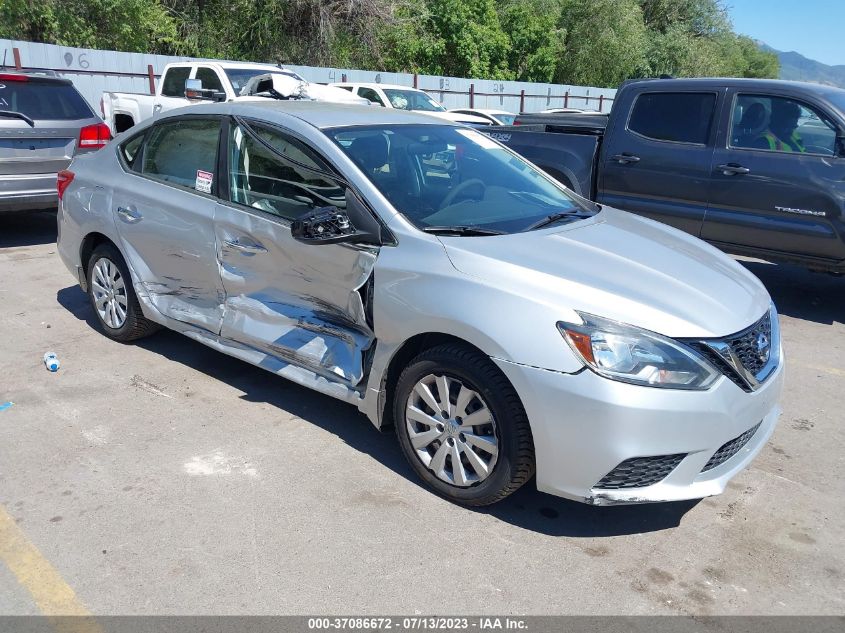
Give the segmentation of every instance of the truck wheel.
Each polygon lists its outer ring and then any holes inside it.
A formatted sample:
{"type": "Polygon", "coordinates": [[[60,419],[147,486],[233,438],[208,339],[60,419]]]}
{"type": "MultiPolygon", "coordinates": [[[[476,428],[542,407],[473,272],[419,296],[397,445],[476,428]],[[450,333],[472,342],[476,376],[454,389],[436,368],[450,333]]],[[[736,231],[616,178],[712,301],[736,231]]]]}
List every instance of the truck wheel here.
{"type": "Polygon", "coordinates": [[[454,502],[469,506],[484,506],[500,501],[515,491],[531,478],[535,470],[533,441],[527,416],[516,392],[505,376],[487,357],[468,346],[457,344],[444,344],[425,351],[411,361],[399,377],[393,405],[396,430],[400,445],[413,470],[437,493],[454,502]]]}
{"type": "Polygon", "coordinates": [[[159,329],[158,325],[144,317],[132,285],[130,274],[123,258],[117,249],[112,244],[101,244],[95,248],[88,262],[87,273],[89,299],[96,315],[101,329],[106,336],[116,341],[127,342],[144,337],[159,329]]]}

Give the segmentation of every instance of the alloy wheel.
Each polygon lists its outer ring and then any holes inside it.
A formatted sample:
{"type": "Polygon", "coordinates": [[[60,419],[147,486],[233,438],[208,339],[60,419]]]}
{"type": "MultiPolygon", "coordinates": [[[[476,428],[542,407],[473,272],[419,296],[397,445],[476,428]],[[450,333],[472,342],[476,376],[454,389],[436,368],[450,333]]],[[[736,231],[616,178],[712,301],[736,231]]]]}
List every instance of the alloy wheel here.
{"type": "Polygon", "coordinates": [[[94,301],[97,312],[102,322],[112,329],[118,329],[123,326],[126,320],[128,303],[125,282],[116,264],[107,258],[102,257],[94,264],[91,282],[94,301]]]}

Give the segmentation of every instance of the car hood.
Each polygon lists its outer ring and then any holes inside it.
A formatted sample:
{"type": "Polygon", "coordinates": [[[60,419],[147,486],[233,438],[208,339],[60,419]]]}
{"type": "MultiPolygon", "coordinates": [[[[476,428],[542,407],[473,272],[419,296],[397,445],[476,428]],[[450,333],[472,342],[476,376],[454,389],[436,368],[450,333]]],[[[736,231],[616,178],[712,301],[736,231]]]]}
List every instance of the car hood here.
{"type": "Polygon", "coordinates": [[[743,330],[761,317],[770,306],[770,297],[759,280],[734,260],[702,241],[665,225],[621,211],[606,208],[595,217],[570,224],[517,234],[485,237],[439,237],[453,265],[460,272],[483,280],[496,288],[525,296],[526,300],[545,303],[556,312],[561,320],[577,320],[572,309],[633,325],[673,337],[721,337],[743,330]]]}
{"type": "Polygon", "coordinates": [[[423,113],[443,119],[459,123],[479,125],[490,125],[490,121],[478,116],[464,114],[445,111],[441,112],[431,111],[425,111],[423,113]]]}
{"type": "Polygon", "coordinates": [[[371,105],[371,102],[361,97],[359,97],[346,90],[332,86],[318,84],[309,82],[305,84],[303,92],[309,98],[319,101],[365,105],[371,105]]]}

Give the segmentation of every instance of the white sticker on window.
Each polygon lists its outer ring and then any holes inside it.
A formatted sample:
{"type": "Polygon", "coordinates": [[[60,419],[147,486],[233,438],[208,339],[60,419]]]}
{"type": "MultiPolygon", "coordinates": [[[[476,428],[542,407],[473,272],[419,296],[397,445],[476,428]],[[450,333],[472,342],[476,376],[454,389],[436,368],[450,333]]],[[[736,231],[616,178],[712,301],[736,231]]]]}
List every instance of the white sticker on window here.
{"type": "Polygon", "coordinates": [[[197,170],[196,175],[195,189],[200,192],[207,193],[211,193],[213,178],[213,173],[201,170],[197,170]]]}
{"type": "Polygon", "coordinates": [[[455,131],[472,141],[484,149],[498,149],[499,145],[483,134],[471,129],[461,129],[459,128],[455,131]]]}

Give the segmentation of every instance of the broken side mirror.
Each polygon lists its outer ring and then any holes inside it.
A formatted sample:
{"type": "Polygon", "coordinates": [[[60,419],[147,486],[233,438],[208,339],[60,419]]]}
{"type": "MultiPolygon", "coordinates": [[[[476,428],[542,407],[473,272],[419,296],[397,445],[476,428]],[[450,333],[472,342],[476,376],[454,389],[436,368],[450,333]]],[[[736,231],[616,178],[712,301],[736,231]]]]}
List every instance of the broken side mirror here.
{"type": "Polygon", "coordinates": [[[333,206],[322,207],[308,211],[291,224],[291,236],[298,241],[309,244],[355,243],[381,245],[383,241],[381,236],[382,228],[366,207],[350,189],[345,190],[346,209],[333,206]]]}
{"type": "Polygon", "coordinates": [[[184,96],[189,99],[194,100],[199,100],[214,101],[218,102],[225,101],[225,93],[211,89],[204,89],[201,79],[185,79],[185,85],[184,96]]]}

